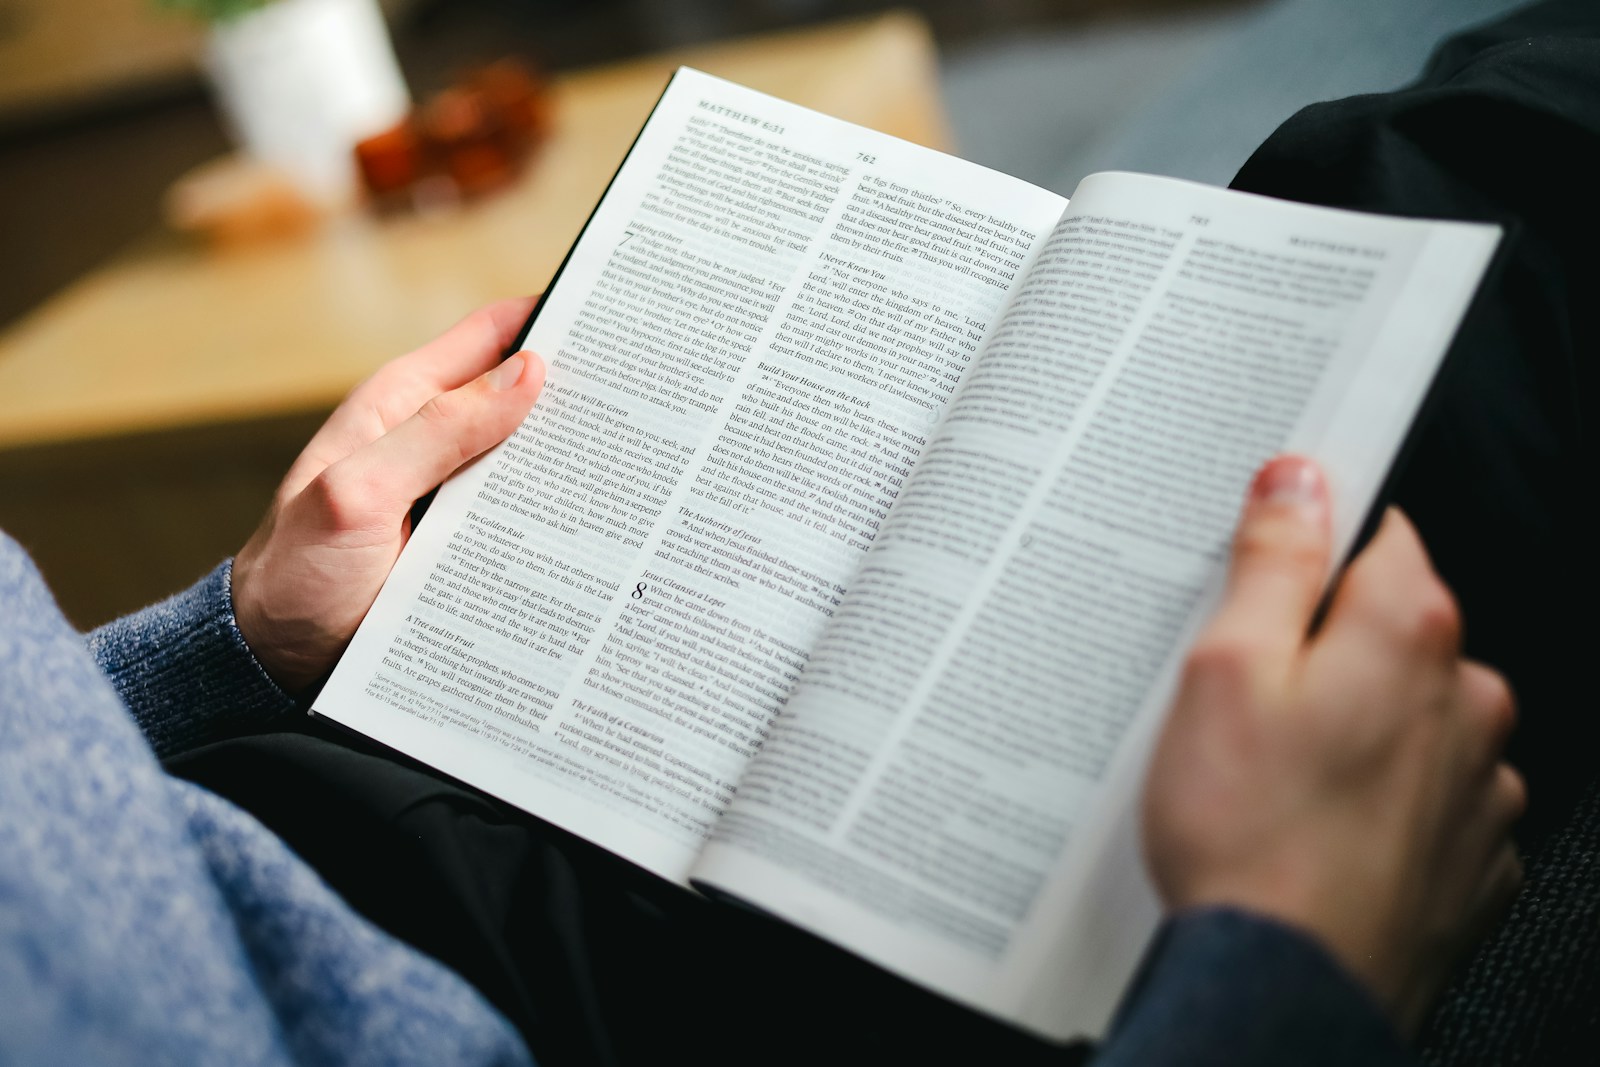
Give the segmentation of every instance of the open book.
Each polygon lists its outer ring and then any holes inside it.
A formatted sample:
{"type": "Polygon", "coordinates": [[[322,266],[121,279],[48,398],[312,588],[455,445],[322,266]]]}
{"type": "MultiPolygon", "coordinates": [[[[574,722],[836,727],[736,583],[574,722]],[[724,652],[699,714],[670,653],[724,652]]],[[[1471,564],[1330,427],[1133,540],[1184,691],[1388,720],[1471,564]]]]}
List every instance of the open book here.
{"type": "Polygon", "coordinates": [[[1016,179],[684,69],[672,81],[519,342],[548,361],[548,386],[521,429],[442,488],[314,709],[677,882],[735,895],[948,996],[1053,1039],[1102,1032],[1159,916],[1141,867],[1135,818],[1142,773],[1187,644],[1215,602],[1238,509],[1256,466],[1284,449],[1317,457],[1334,486],[1338,543],[1347,548],[1389,469],[1499,238],[1495,227],[1373,218],[1129,173],[1091,175],[1069,201],[1016,179]]]}

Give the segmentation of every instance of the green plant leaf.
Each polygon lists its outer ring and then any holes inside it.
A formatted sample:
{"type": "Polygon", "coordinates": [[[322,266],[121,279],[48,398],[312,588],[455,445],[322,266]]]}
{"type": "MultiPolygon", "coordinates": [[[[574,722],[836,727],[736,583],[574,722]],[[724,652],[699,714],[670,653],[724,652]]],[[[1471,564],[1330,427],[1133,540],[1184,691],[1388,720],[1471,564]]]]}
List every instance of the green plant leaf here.
{"type": "Polygon", "coordinates": [[[212,21],[220,21],[234,18],[264,6],[273,0],[153,0],[157,7],[187,14],[196,18],[212,21]]]}

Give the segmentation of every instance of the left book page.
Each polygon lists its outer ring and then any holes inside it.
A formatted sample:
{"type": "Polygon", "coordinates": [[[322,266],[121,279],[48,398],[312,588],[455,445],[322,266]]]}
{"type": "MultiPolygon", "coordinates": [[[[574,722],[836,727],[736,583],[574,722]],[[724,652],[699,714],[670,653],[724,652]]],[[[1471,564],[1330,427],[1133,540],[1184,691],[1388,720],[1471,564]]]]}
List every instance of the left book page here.
{"type": "Polygon", "coordinates": [[[316,705],[321,713],[681,883],[749,759],[760,746],[979,342],[1065,206],[1065,199],[994,172],[684,69],[674,78],[569,257],[523,341],[548,363],[546,392],[517,434],[444,485],[316,705]],[[941,232],[919,242],[910,219],[937,220],[941,232]]]}

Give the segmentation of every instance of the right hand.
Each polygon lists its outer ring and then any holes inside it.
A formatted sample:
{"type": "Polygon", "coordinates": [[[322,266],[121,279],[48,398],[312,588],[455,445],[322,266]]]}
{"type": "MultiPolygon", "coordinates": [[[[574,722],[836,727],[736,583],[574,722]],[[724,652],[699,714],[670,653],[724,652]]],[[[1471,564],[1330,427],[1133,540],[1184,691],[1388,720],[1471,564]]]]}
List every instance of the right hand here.
{"type": "Polygon", "coordinates": [[[1144,837],[1151,874],[1169,910],[1226,904],[1262,914],[1309,932],[1374,993],[1403,1033],[1415,1031],[1454,964],[1516,892],[1522,873],[1508,830],[1526,805],[1523,781],[1499,756],[1514,722],[1513,698],[1501,676],[1460,656],[1460,620],[1454,601],[1436,575],[1414,528],[1396,509],[1387,513],[1377,535],[1339,581],[1322,627],[1308,637],[1329,564],[1328,500],[1322,477],[1308,461],[1286,456],[1262,469],[1239,527],[1224,605],[1197,641],[1155,755],[1144,796],[1144,837]]]}

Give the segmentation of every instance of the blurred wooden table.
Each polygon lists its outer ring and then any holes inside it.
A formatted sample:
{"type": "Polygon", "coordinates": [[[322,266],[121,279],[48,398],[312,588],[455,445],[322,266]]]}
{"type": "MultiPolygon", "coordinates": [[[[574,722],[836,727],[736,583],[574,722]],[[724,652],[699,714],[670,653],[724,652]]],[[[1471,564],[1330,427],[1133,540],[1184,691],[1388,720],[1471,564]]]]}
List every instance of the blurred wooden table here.
{"type": "Polygon", "coordinates": [[[556,132],[518,186],[441,218],[342,218],[307,237],[223,252],[158,240],[87,276],[0,336],[0,525],[32,550],[71,617],[82,625],[98,622],[180,587],[241,544],[300,445],[343,393],[384,361],[424,341],[480,303],[542,289],[570,245],[674,67],[686,63],[829,113],[937,147],[948,146],[931,37],[914,15],[891,16],[716,45],[573,74],[557,80],[556,132]]]}

